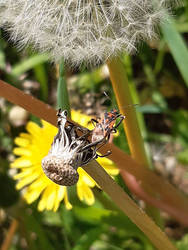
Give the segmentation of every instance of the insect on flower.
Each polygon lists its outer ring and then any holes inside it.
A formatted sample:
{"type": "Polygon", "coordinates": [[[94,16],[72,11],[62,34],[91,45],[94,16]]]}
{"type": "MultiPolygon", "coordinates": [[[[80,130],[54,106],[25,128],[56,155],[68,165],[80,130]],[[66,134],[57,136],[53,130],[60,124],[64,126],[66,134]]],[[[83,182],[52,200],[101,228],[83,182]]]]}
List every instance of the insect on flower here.
{"type": "Polygon", "coordinates": [[[118,110],[114,109],[109,112],[106,112],[101,115],[101,117],[96,120],[97,119],[92,119],[92,123],[96,123],[94,130],[92,132],[92,140],[91,138],[92,143],[96,143],[103,142],[103,140],[109,140],[111,132],[112,133],[116,133],[116,130],[126,116],[121,115],[118,110]],[[117,118],[120,118],[119,122],[116,124],[115,125],[117,118]]]}
{"type": "Polygon", "coordinates": [[[43,170],[47,177],[57,184],[66,186],[70,186],[76,184],[78,180],[79,176],[77,171],[77,167],[85,165],[98,157],[105,157],[97,155],[97,147],[96,149],[97,142],[94,146],[89,142],[88,138],[91,132],[90,130],[81,128],[81,127],[75,125],[69,121],[67,121],[67,110],[63,111],[62,112],[60,108],[56,116],[58,117],[57,121],[59,130],[57,134],[54,138],[51,148],[47,156],[43,158],[42,162],[42,166],[43,170]],[[78,136],[79,129],[82,133],[82,136],[78,136]]]}
{"type": "MultiPolygon", "coordinates": [[[[126,116],[121,115],[118,110],[114,109],[109,112],[106,112],[101,115],[101,117],[96,120],[97,119],[91,119],[91,122],[94,124],[95,128],[91,131],[92,135],[91,139],[91,143],[84,147],[84,150],[88,149],[90,147],[95,147],[95,151],[99,150],[103,145],[107,143],[110,137],[111,133],[116,133],[116,130],[126,116]],[[116,121],[119,117],[120,119],[119,121],[116,125],[116,121]],[[96,146],[100,144],[101,144],[98,148],[96,146]]],[[[109,150],[105,155],[99,157],[105,157],[112,153],[109,150]]]]}
{"type": "MultiPolygon", "coordinates": [[[[92,131],[91,144],[88,145],[93,146],[95,146],[99,144],[101,144],[101,145],[97,150],[109,141],[111,133],[115,133],[117,132],[116,130],[126,116],[121,115],[117,109],[112,109],[111,111],[102,113],[100,117],[96,120],[97,119],[91,119],[92,124],[93,122],[94,128],[92,131]],[[119,121],[116,125],[116,121],[119,117],[120,119],[119,121]]],[[[107,98],[111,100],[107,93],[105,92],[103,92],[103,93],[107,98]]],[[[109,155],[111,153],[109,150],[105,156],[109,155]]]]}
{"type": "MultiPolygon", "coordinates": [[[[91,119],[91,121],[95,127],[92,131],[92,135],[91,142],[90,146],[99,145],[97,144],[102,144],[101,146],[109,141],[111,133],[115,133],[117,132],[116,130],[122,122],[125,117],[124,115],[120,114],[118,110],[116,109],[112,109],[111,111],[102,113],[100,117],[96,120],[97,119],[91,119]],[[116,122],[118,118],[120,119],[118,123],[116,125],[116,122]]],[[[104,94],[108,99],[110,99],[110,98],[105,91],[104,94]]],[[[127,107],[130,106],[134,106],[138,104],[129,104],[131,105],[127,105],[127,107]]],[[[106,157],[108,154],[107,152],[106,157]]]]}

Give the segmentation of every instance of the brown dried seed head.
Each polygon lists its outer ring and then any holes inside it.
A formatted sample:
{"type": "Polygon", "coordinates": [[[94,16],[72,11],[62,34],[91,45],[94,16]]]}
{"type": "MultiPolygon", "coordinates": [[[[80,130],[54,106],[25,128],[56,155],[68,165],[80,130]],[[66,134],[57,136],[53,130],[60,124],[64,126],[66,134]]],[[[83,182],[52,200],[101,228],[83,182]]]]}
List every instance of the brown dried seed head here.
{"type": "Polygon", "coordinates": [[[45,174],[48,178],[54,182],[59,185],[67,186],[71,186],[77,183],[77,182],[79,178],[78,172],[70,165],[70,163],[61,158],[55,157],[57,156],[47,155],[42,161],[42,167],[45,174]]]}

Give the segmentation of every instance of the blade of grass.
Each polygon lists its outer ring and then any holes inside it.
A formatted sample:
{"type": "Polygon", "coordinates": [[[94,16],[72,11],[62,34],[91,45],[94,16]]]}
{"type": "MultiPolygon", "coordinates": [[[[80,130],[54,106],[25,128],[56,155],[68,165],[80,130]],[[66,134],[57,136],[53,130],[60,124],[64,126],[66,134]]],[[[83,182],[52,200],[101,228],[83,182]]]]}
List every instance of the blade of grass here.
{"type": "Polygon", "coordinates": [[[178,32],[175,26],[174,22],[172,18],[168,17],[168,21],[164,23],[161,24],[162,34],[163,32],[164,38],[165,40],[168,45],[173,57],[180,72],[188,88],[188,69],[187,71],[188,63],[188,50],[186,45],[185,42],[182,37],[178,32]]]}
{"type": "Polygon", "coordinates": [[[16,77],[18,77],[27,71],[31,69],[36,66],[36,65],[41,64],[45,62],[49,59],[49,56],[46,54],[36,54],[38,55],[34,55],[13,66],[12,69],[11,74],[16,77]]]}
{"type": "Polygon", "coordinates": [[[163,67],[164,58],[165,54],[165,41],[163,40],[161,40],[159,44],[158,54],[157,55],[155,63],[154,69],[153,71],[155,75],[159,74],[160,70],[161,71],[163,67]]]}
{"type": "MultiPolygon", "coordinates": [[[[113,144],[109,144],[102,148],[99,152],[103,154],[110,150],[113,152],[109,157],[120,168],[122,172],[127,172],[134,175],[139,185],[141,186],[140,189],[132,187],[132,191],[138,195],[141,199],[145,200],[149,203],[154,205],[164,210],[173,216],[183,224],[188,226],[188,199],[180,192],[174,187],[165,180],[154,173],[133,160],[130,156],[126,154],[113,144]],[[142,188],[143,184],[147,186],[148,193],[146,194],[142,188]]],[[[0,80],[0,95],[5,98],[9,101],[24,108],[34,115],[56,126],[56,112],[53,108],[37,99],[23,92],[7,83],[0,80]]],[[[103,179],[104,175],[100,177],[103,179]]]]}

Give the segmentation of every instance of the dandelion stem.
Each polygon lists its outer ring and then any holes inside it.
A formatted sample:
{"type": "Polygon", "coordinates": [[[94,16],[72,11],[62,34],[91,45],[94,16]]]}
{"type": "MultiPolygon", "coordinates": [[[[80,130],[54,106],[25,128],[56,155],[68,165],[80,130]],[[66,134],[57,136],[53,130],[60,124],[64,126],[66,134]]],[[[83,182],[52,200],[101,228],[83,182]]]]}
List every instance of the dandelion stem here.
{"type": "MultiPolygon", "coordinates": [[[[132,98],[126,71],[125,67],[123,63],[119,57],[117,57],[107,63],[110,73],[110,77],[119,108],[121,113],[126,117],[123,122],[124,128],[127,138],[131,154],[137,163],[149,168],[150,166],[146,153],[138,121],[132,98]],[[131,105],[133,106],[130,108],[126,108],[131,105]]],[[[163,224],[160,220],[159,213],[155,207],[147,206],[146,210],[148,214],[149,214],[155,219],[158,224],[163,224]]],[[[125,180],[131,186],[131,182],[135,179],[129,174],[126,175],[125,172],[123,176],[125,180]]]]}
{"type": "Polygon", "coordinates": [[[68,117],[71,117],[70,106],[69,101],[69,97],[68,93],[66,80],[65,77],[65,72],[64,61],[62,60],[59,66],[59,77],[57,91],[57,104],[58,108],[62,108],[63,110],[67,110],[68,113],[68,117]]]}
{"type": "Polygon", "coordinates": [[[10,248],[12,240],[15,234],[18,227],[18,221],[14,219],[13,219],[11,223],[10,227],[4,240],[1,247],[1,250],[8,250],[10,248]]]}
{"type": "Polygon", "coordinates": [[[143,140],[141,134],[138,123],[134,106],[128,108],[128,106],[132,105],[133,103],[128,83],[126,71],[124,66],[120,58],[116,58],[109,62],[108,61],[108,66],[110,74],[110,77],[112,84],[119,108],[120,112],[126,117],[123,122],[124,128],[126,133],[129,146],[132,155],[135,160],[139,163],[147,167],[149,166],[145,151],[143,140]]]}
{"type": "Polygon", "coordinates": [[[138,209],[138,207],[134,201],[124,192],[122,188],[117,185],[116,183],[105,171],[96,161],[93,161],[83,168],[88,174],[92,176],[99,185],[111,198],[120,209],[139,227],[147,236],[153,244],[157,249],[170,249],[174,250],[177,248],[176,247],[172,245],[172,244],[167,237],[160,229],[149,217],[149,216],[140,209],[138,209]],[[102,176],[105,178],[101,179],[101,177],[102,176]]]}

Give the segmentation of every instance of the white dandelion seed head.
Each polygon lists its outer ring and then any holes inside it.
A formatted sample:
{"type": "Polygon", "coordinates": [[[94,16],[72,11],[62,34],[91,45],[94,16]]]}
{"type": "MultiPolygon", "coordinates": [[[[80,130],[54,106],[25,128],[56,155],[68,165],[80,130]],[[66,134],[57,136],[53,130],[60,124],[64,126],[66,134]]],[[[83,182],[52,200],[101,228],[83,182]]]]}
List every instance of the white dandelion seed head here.
{"type": "Polygon", "coordinates": [[[63,57],[66,61],[70,62],[74,65],[80,65],[83,61],[87,64],[95,65],[117,55],[124,50],[129,53],[135,52],[137,44],[140,40],[148,40],[156,37],[155,26],[165,18],[165,9],[168,8],[178,0],[52,0],[0,0],[0,25],[5,27],[11,34],[11,39],[16,42],[18,47],[22,48],[28,45],[32,44],[34,48],[40,51],[49,53],[53,61],[58,62],[63,57]]]}

